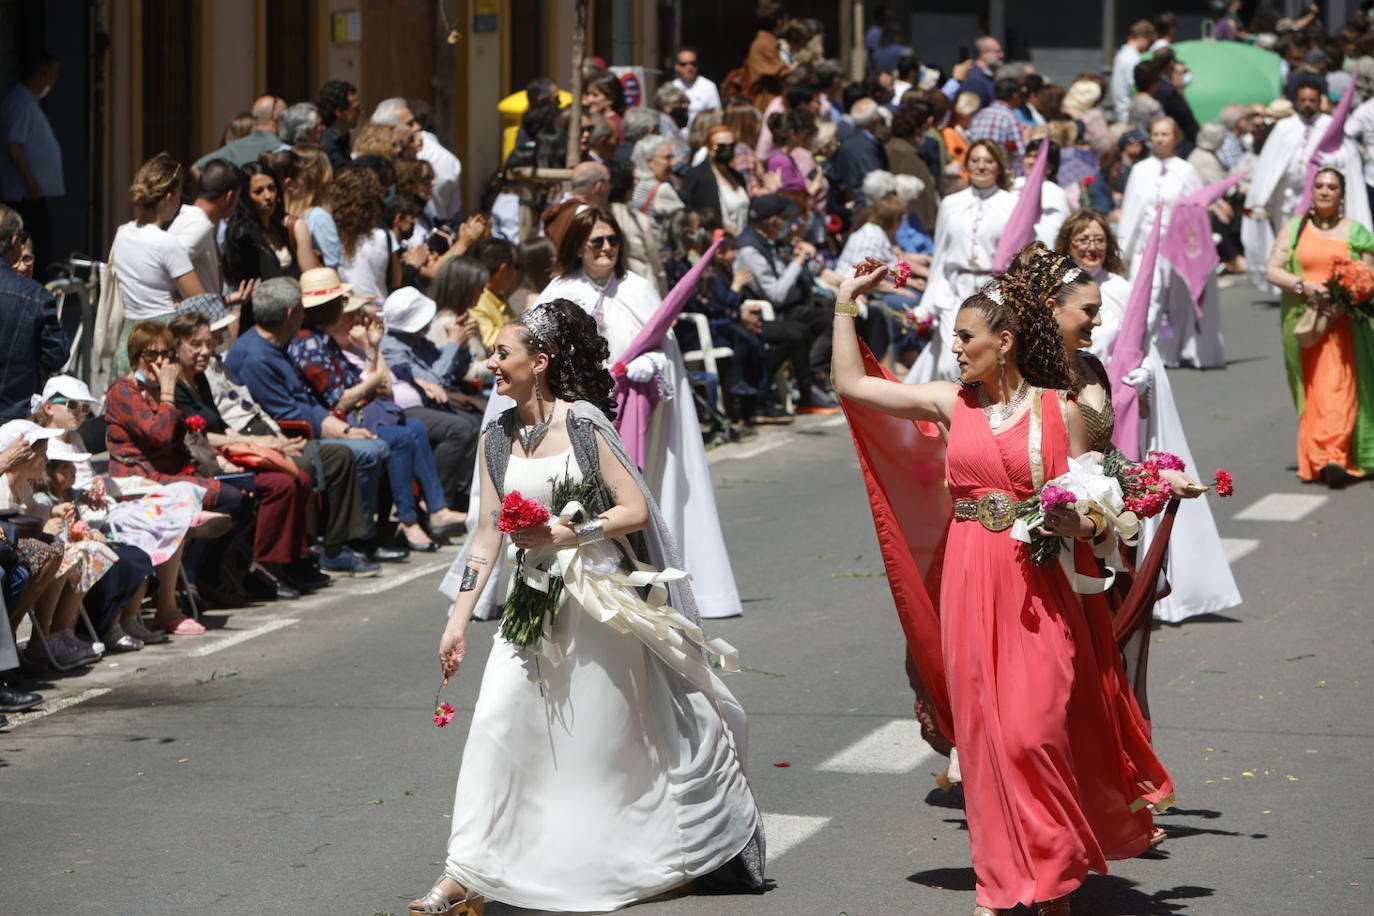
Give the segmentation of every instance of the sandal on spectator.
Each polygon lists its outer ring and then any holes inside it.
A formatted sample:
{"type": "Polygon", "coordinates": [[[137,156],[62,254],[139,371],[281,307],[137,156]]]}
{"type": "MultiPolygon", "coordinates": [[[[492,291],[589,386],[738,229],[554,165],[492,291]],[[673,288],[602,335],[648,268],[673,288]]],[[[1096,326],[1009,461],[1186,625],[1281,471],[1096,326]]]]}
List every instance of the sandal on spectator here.
{"type": "Polygon", "coordinates": [[[206,628],[191,618],[182,616],[166,622],[154,620],[152,625],[154,629],[162,630],[171,635],[179,636],[202,635],[207,632],[206,628]]]}
{"type": "Polygon", "coordinates": [[[195,539],[210,539],[217,538],[227,533],[232,526],[232,521],[229,516],[223,513],[219,513],[202,510],[196,513],[192,523],[187,532],[187,537],[195,539]]]}

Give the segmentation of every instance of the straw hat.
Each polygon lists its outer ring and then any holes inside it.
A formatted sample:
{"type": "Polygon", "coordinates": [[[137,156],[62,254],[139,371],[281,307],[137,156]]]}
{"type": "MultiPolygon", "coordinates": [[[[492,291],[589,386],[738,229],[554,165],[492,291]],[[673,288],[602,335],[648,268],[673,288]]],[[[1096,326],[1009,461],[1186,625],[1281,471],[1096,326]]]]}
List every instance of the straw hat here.
{"type": "Polygon", "coordinates": [[[345,311],[353,311],[363,306],[365,300],[351,295],[353,284],[341,282],[336,270],[327,266],[304,271],[300,276],[301,296],[302,304],[306,309],[329,303],[338,298],[346,296],[345,311]]]}

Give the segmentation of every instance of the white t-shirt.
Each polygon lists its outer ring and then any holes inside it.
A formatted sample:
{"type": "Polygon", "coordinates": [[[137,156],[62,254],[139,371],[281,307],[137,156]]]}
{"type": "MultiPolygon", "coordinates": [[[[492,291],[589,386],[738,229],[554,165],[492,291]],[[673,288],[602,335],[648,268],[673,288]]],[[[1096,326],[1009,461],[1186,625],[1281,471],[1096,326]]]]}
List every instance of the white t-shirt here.
{"type": "Polygon", "coordinates": [[[689,97],[689,125],[698,113],[704,110],[723,108],[716,84],[712,81],[699,75],[689,88],[680,78],[673,80],[673,85],[681,90],[689,97]]]}
{"type": "Polygon", "coordinates": [[[177,289],[176,278],[194,272],[190,256],[179,241],[154,223],[139,224],[131,222],[121,226],[117,231],[112,249],[112,260],[123,300],[126,320],[137,321],[164,315],[175,310],[177,289]]]}
{"type": "Polygon", "coordinates": [[[196,274],[206,292],[220,294],[223,290],[223,275],[217,241],[217,230],[215,225],[198,206],[183,204],[167,231],[172,236],[186,249],[196,274]]]}
{"type": "Polygon", "coordinates": [[[353,284],[353,294],[360,297],[373,296],[376,304],[380,306],[387,296],[387,271],[391,251],[390,232],[381,228],[374,228],[369,235],[358,242],[351,257],[345,250],[338,272],[342,281],[353,284]]]}
{"type": "Polygon", "coordinates": [[[462,167],[459,158],[442,145],[436,136],[428,131],[422,131],[422,145],[417,155],[418,159],[428,162],[434,170],[433,196],[424,209],[434,222],[455,219],[461,210],[461,187],[459,183],[462,167]]]}

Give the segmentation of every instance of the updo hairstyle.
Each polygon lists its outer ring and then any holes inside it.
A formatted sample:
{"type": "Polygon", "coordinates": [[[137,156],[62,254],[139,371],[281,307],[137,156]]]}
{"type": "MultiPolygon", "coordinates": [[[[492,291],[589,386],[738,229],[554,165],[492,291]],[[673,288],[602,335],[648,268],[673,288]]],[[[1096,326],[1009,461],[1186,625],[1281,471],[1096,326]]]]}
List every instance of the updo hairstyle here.
{"type": "Polygon", "coordinates": [[[604,365],[609,358],[609,346],[599,332],[595,319],[572,301],[560,298],[532,307],[513,322],[520,330],[521,341],[531,354],[544,353],[550,358],[546,377],[554,397],[570,402],[584,400],[598,407],[610,420],[615,418],[614,381],[604,365]]]}
{"type": "Polygon", "coordinates": [[[160,152],[139,168],[129,189],[129,198],[136,220],[143,223],[156,221],[158,207],[169,193],[180,194],[183,181],[183,168],[169,153],[160,152]]]}

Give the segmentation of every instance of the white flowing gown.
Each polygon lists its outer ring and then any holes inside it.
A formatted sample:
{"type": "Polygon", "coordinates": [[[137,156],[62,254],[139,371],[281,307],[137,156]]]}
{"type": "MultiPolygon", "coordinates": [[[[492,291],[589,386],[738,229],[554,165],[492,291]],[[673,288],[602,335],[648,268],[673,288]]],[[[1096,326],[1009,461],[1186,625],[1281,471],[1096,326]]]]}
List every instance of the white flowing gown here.
{"type": "MultiPolygon", "coordinates": [[[[1200,614],[1216,613],[1239,605],[1242,601],[1206,496],[1200,498],[1181,500],[1169,544],[1166,573],[1173,592],[1154,606],[1155,618],[1175,623],[1200,614]]],[[[1199,467],[1191,454],[1166,369],[1157,347],[1150,345],[1144,363],[1154,374],[1149,416],[1140,421],[1141,454],[1152,450],[1173,453],[1186,463],[1189,475],[1201,480],[1208,478],[1207,471],[1199,467]]],[[[1090,352],[1106,366],[1110,349],[1120,330],[1131,285],[1122,277],[1098,270],[1095,276],[1102,292],[1102,326],[1095,330],[1090,352]]],[[[1147,520],[1140,550],[1143,556],[1158,527],[1159,518],[1147,520]]],[[[1125,383],[1112,378],[1112,385],[1125,383]]]]}
{"type": "Polygon", "coordinates": [[[929,284],[922,298],[922,308],[929,304],[934,309],[935,321],[929,343],[921,352],[907,377],[906,382],[926,382],[939,379],[954,380],[958,378],[957,364],[950,350],[954,321],[961,304],[992,278],[991,268],[997,245],[1016,202],[1016,194],[996,187],[982,191],[970,186],[943,199],[937,217],[929,284]]]}
{"type": "MultiPolygon", "coordinates": [[[[570,594],[553,625],[553,640],[563,657],[558,664],[518,650],[495,633],[458,776],[445,874],[491,899],[528,909],[579,912],[610,910],[669,891],[724,865],[746,848],[760,826],[760,815],[745,777],[747,721],[742,707],[698,653],[682,651],[663,640],[620,632],[601,620],[611,616],[606,607],[582,607],[570,594]]],[[[551,477],[582,478],[571,448],[561,454],[532,459],[511,455],[503,489],[552,504],[551,477]]]]}
{"type": "MultiPolygon", "coordinates": [[[[658,402],[649,431],[643,476],[681,550],[686,571],[691,574],[698,606],[703,617],[718,618],[741,615],[742,607],[720,523],[703,440],[685,363],[673,333],[669,330],[660,352],[665,361],[663,377],[674,397],[658,402]]],[[[538,297],[536,304],[562,298],[575,302],[595,318],[609,345],[611,364],[616,363],[662,302],[651,283],[630,271],[621,279],[612,278],[605,287],[596,285],[580,269],[574,274],[554,279],[538,297]]]]}
{"type": "MultiPolygon", "coordinates": [[[[1214,276],[1208,278],[1200,315],[1185,281],[1160,254],[1156,261],[1149,318],[1150,332],[1166,365],[1190,364],[1198,368],[1225,368],[1225,356],[1220,323],[1220,299],[1214,276]]],[[[1132,167],[1123,199],[1119,228],[1123,256],[1129,264],[1131,280],[1136,278],[1157,211],[1162,212],[1161,243],[1167,234],[1174,206],[1180,198],[1202,188],[1203,182],[1197,170],[1185,160],[1172,156],[1164,161],[1154,156],[1143,160],[1132,167]]]]}

